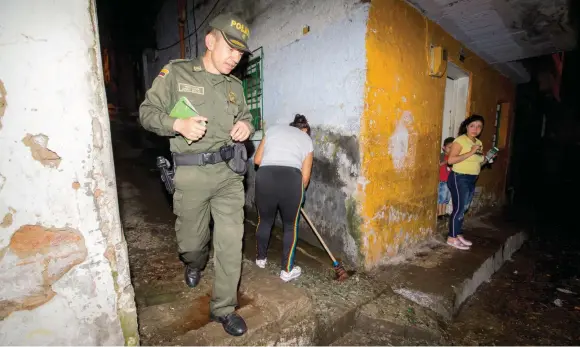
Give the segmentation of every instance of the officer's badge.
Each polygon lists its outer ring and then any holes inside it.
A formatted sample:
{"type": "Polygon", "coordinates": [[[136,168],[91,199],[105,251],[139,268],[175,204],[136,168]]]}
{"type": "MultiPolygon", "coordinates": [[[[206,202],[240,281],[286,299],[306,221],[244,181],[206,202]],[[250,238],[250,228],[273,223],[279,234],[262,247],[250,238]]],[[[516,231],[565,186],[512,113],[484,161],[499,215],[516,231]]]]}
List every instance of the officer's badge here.
{"type": "Polygon", "coordinates": [[[230,103],[236,104],[237,102],[236,103],[237,98],[236,94],[230,90],[228,99],[230,103]]]}
{"type": "Polygon", "coordinates": [[[193,71],[198,72],[202,71],[202,67],[200,66],[194,66],[193,69],[193,71]]]}

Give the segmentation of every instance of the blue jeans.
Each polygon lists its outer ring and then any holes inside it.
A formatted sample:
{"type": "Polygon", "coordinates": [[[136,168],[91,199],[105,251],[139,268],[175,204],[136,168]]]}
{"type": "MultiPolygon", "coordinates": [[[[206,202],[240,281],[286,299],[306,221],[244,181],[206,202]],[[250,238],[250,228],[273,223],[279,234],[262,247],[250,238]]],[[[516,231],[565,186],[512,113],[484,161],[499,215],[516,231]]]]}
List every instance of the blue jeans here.
{"type": "Polygon", "coordinates": [[[456,173],[452,171],[449,176],[447,182],[451,195],[453,206],[453,211],[450,217],[449,224],[449,231],[448,236],[454,238],[462,234],[462,226],[464,218],[464,215],[468,207],[471,203],[475,189],[475,183],[477,179],[477,175],[462,174],[456,173]]]}
{"type": "Polygon", "coordinates": [[[450,192],[448,187],[447,182],[443,182],[441,181],[439,182],[438,191],[438,204],[448,204],[450,199],[450,192]]]}

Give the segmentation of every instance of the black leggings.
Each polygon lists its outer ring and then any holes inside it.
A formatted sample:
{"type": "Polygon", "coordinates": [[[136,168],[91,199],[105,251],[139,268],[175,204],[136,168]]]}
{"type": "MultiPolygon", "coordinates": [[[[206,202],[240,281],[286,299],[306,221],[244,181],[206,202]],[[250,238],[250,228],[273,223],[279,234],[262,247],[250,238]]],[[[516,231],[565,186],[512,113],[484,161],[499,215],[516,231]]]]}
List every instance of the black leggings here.
{"type": "Polygon", "coordinates": [[[271,231],[274,223],[278,208],[280,209],[283,225],[283,250],[281,266],[284,271],[290,272],[293,267],[295,252],[298,236],[298,224],[301,204],[303,197],[303,188],[301,171],[295,168],[283,166],[266,166],[258,169],[255,181],[255,200],[257,207],[258,214],[257,243],[257,259],[262,260],[266,258],[271,231]]]}

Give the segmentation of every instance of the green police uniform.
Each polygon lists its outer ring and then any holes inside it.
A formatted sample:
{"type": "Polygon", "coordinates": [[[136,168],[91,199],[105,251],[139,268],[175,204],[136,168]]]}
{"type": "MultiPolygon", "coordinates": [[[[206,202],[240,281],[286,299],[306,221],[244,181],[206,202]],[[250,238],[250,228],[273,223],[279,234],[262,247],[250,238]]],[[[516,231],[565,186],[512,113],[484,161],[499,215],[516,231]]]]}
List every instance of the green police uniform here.
{"type": "MultiPolygon", "coordinates": [[[[237,288],[240,276],[242,252],[244,192],[242,176],[233,172],[225,162],[200,166],[177,166],[175,174],[174,212],[177,218],[175,227],[180,257],[187,264],[194,268],[200,269],[204,267],[208,257],[209,227],[210,213],[214,220],[214,230],[213,234],[215,278],[211,306],[211,312],[218,317],[233,312],[237,302],[237,288]]],[[[170,136],[171,153],[205,153],[219,151],[220,147],[231,144],[230,130],[237,121],[246,121],[251,125],[251,115],[245,101],[241,80],[231,76],[212,74],[206,71],[201,58],[192,60],[175,60],[164,66],[146,94],[144,102],[140,106],[140,120],[143,127],[161,136],[170,136]],[[208,118],[206,135],[189,146],[184,137],[173,131],[174,119],[167,116],[181,96],[186,97],[202,116],[208,118]]],[[[250,125],[252,135],[254,130],[250,125]]]]}

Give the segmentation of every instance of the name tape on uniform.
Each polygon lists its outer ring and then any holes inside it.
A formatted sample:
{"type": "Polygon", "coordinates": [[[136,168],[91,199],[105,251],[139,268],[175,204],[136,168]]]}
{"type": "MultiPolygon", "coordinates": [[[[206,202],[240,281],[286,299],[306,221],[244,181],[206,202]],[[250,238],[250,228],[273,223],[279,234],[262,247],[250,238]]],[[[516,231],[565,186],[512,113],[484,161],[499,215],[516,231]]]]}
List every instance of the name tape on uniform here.
{"type": "Polygon", "coordinates": [[[192,93],[202,95],[204,95],[204,87],[199,86],[195,86],[188,84],[182,83],[178,83],[178,91],[181,92],[192,93]]]}

